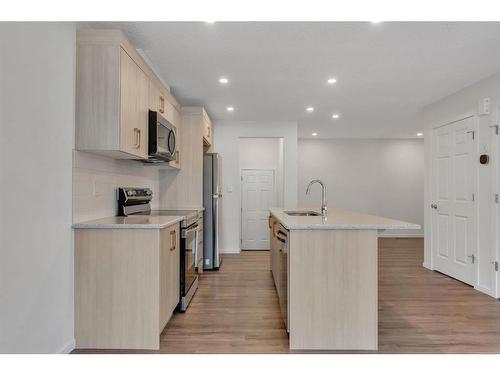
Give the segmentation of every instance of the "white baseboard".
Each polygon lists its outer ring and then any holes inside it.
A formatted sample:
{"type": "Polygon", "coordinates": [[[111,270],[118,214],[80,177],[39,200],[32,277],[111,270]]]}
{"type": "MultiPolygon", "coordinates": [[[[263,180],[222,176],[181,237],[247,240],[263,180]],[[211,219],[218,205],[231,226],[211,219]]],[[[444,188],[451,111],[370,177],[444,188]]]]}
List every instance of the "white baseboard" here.
{"type": "Polygon", "coordinates": [[[432,271],[433,271],[432,267],[427,263],[424,262],[422,265],[423,267],[432,271]]]}
{"type": "Polygon", "coordinates": [[[498,298],[497,297],[494,293],[495,292],[486,288],[484,288],[480,286],[477,285],[473,287],[475,289],[494,298],[498,298]]]}
{"type": "Polygon", "coordinates": [[[241,249],[220,249],[220,254],[239,254],[241,251],[241,249]]]}
{"type": "Polygon", "coordinates": [[[74,338],[70,341],[57,352],[60,354],[68,354],[72,352],[75,348],[76,346],[76,342],[74,338]]]}

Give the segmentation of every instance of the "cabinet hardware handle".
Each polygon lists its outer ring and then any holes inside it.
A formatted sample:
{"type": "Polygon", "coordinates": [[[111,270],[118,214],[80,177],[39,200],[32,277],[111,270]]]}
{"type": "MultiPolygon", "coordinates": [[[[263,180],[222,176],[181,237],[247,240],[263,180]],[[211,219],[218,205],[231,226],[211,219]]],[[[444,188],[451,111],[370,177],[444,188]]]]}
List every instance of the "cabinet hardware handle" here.
{"type": "Polygon", "coordinates": [[[177,231],[173,230],[171,231],[170,232],[171,240],[171,244],[170,251],[174,251],[176,248],[176,232],[177,231]]]}
{"type": "Polygon", "coordinates": [[[138,128],[134,128],[135,135],[136,139],[136,143],[134,145],[135,148],[138,149],[140,148],[141,140],[141,130],[138,128]]]}
{"type": "Polygon", "coordinates": [[[160,96],[159,101],[160,101],[159,112],[163,114],[165,111],[165,100],[163,96],[160,96]]]}

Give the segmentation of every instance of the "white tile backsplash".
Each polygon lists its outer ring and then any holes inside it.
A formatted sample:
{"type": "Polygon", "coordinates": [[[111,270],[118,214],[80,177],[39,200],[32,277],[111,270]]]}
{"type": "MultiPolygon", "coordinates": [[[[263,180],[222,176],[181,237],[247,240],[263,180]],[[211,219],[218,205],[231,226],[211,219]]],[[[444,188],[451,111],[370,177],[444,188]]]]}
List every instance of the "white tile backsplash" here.
{"type": "Polygon", "coordinates": [[[130,160],[121,160],[74,150],[73,155],[73,223],[117,215],[116,189],[121,186],[150,187],[153,191],[152,206],[154,210],[159,207],[159,176],[158,169],[153,166],[146,166],[142,162],[130,160]]]}

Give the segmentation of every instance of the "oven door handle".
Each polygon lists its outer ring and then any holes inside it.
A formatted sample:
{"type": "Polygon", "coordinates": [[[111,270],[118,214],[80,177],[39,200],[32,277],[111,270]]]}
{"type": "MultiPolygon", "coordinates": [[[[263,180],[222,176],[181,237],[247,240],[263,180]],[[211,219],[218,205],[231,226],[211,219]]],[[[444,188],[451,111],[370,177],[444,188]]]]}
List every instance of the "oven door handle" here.
{"type": "Polygon", "coordinates": [[[197,268],[198,268],[198,249],[199,231],[197,226],[195,233],[195,242],[193,251],[194,253],[194,267],[197,268]]]}
{"type": "Polygon", "coordinates": [[[182,238],[186,238],[187,235],[193,232],[198,232],[199,230],[199,226],[200,225],[196,224],[186,229],[182,229],[181,236],[182,234],[182,238]]]}

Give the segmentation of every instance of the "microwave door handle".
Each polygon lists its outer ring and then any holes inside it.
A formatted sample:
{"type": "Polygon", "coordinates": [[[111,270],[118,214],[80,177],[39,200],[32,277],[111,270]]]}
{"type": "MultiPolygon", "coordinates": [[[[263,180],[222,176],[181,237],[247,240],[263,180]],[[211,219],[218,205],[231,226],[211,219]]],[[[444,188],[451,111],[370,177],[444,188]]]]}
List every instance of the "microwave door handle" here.
{"type": "Polygon", "coordinates": [[[176,150],[176,140],[175,133],[173,129],[172,128],[169,132],[167,139],[167,148],[172,155],[174,155],[176,150]],[[173,146],[171,148],[171,141],[173,142],[173,146]]]}

